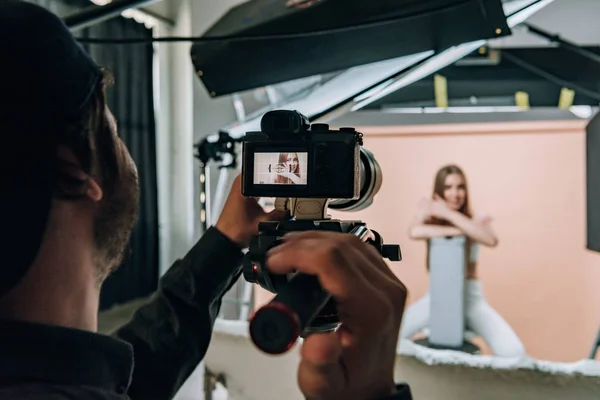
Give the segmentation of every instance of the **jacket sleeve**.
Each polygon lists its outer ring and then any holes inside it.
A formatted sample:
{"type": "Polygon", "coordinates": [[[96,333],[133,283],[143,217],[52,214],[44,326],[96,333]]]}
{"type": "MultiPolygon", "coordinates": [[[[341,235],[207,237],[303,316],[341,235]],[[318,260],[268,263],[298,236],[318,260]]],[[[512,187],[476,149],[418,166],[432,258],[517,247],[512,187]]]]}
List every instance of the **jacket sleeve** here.
{"type": "Polygon", "coordinates": [[[213,227],[206,231],[198,242],[183,259],[176,261],[159,282],[159,287],[148,303],[138,309],[129,323],[118,329],[113,336],[130,343],[133,347],[135,366],[128,394],[132,400],[165,400],[173,397],[205,356],[212,335],[213,325],[220,309],[222,297],[232,286],[241,274],[241,266],[243,255],[239,247],[213,227]]]}
{"type": "Polygon", "coordinates": [[[410,388],[407,384],[399,384],[395,387],[397,388],[397,392],[395,394],[380,400],[412,400],[412,394],[410,388]]]}

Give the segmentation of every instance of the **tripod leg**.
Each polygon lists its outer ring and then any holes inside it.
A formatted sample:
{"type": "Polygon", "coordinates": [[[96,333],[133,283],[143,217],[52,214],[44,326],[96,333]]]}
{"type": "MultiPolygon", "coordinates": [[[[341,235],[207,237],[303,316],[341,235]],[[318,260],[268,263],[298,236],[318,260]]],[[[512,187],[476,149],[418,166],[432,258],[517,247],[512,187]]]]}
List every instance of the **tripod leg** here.
{"type": "MultiPolygon", "coordinates": [[[[238,281],[243,285],[242,298],[241,298],[239,319],[242,321],[248,321],[251,313],[253,311],[252,296],[254,292],[255,285],[242,279],[243,280],[238,281]]],[[[264,208],[265,206],[265,199],[261,197],[258,201],[259,205],[264,208]]]]}
{"type": "Polygon", "coordinates": [[[252,307],[252,303],[251,305],[254,284],[248,282],[242,279],[240,282],[243,286],[242,299],[241,298],[240,320],[244,321],[248,321],[252,307]]]}

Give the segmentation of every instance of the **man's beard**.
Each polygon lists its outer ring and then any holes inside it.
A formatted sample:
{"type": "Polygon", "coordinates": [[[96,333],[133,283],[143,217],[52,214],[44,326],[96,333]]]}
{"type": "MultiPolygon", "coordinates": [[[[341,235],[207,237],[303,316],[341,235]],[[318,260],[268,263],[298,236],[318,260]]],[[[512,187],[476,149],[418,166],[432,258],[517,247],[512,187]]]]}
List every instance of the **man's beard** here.
{"type": "Polygon", "coordinates": [[[103,282],[123,261],[125,251],[128,246],[133,229],[137,221],[138,214],[139,188],[137,172],[129,168],[122,167],[120,177],[109,195],[103,199],[94,222],[94,232],[98,255],[96,260],[99,283],[103,282]]]}

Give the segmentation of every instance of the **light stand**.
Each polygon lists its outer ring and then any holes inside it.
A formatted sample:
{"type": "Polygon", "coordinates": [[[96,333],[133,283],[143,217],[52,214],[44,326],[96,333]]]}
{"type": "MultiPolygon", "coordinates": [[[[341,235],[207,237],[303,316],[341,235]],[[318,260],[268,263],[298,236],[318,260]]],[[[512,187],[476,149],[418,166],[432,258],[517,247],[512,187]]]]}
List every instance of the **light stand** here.
{"type": "Polygon", "coordinates": [[[210,141],[206,138],[195,145],[196,151],[195,157],[200,161],[199,165],[200,173],[199,179],[200,197],[200,216],[203,233],[207,230],[209,226],[214,224],[216,216],[223,206],[226,195],[229,170],[233,170],[237,169],[237,158],[235,144],[241,142],[242,139],[233,139],[227,132],[221,131],[216,141],[210,141]],[[214,201],[214,205],[211,197],[210,170],[208,165],[211,161],[221,163],[214,201]]]}
{"type": "MultiPolygon", "coordinates": [[[[195,156],[199,159],[200,177],[200,215],[203,233],[207,230],[209,226],[213,225],[215,221],[222,209],[226,199],[230,172],[237,169],[238,164],[237,159],[236,144],[242,142],[244,138],[233,139],[227,132],[221,131],[216,141],[211,141],[205,139],[196,145],[196,152],[195,156]],[[210,192],[210,171],[209,162],[221,162],[219,176],[215,189],[214,198],[210,192]]],[[[235,302],[240,305],[239,319],[246,322],[249,318],[251,310],[250,304],[252,299],[253,289],[253,285],[243,281],[241,299],[235,302]]],[[[261,199],[258,203],[264,206],[264,199],[261,199]]]]}
{"type": "Polygon", "coordinates": [[[237,169],[237,165],[235,157],[230,154],[224,154],[222,164],[219,168],[219,175],[216,186],[213,200],[211,208],[207,208],[211,211],[210,216],[210,221],[213,225],[222,210],[227,196],[228,184],[230,181],[230,173],[237,169]]]}
{"type": "MultiPolygon", "coordinates": [[[[212,225],[218,213],[222,208],[227,188],[225,183],[228,179],[228,170],[237,168],[237,163],[235,149],[235,144],[236,140],[232,139],[227,132],[219,132],[219,139],[215,142],[210,142],[207,138],[195,145],[196,151],[195,156],[199,161],[200,217],[203,234],[212,225]],[[215,208],[210,207],[213,203],[211,195],[211,172],[208,164],[211,162],[221,162],[219,176],[216,189],[215,208]]],[[[216,375],[205,366],[204,377],[204,398],[207,400],[213,400],[213,393],[216,389],[217,382],[226,387],[226,382],[223,374],[216,375]]]]}

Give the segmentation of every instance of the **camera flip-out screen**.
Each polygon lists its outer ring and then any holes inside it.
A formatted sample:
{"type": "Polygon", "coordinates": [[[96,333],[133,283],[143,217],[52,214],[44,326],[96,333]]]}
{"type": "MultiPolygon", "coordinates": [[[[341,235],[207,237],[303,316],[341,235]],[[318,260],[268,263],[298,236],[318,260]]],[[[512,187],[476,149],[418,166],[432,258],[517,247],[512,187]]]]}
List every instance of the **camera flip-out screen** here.
{"type": "Polygon", "coordinates": [[[341,199],[355,198],[359,192],[357,184],[359,178],[355,153],[358,154],[358,148],[346,144],[328,143],[297,143],[248,143],[244,143],[242,173],[242,192],[245,196],[260,197],[332,198],[341,199]]]}
{"type": "Polygon", "coordinates": [[[307,185],[307,178],[308,156],[308,152],[262,152],[254,154],[254,160],[253,183],[256,185],[307,185]]]}
{"type": "Polygon", "coordinates": [[[311,171],[314,157],[306,143],[278,144],[261,142],[263,143],[244,143],[242,168],[243,192],[244,196],[263,197],[302,197],[310,195],[312,186],[315,182],[311,177],[311,171]]]}

